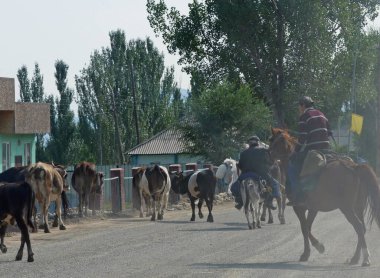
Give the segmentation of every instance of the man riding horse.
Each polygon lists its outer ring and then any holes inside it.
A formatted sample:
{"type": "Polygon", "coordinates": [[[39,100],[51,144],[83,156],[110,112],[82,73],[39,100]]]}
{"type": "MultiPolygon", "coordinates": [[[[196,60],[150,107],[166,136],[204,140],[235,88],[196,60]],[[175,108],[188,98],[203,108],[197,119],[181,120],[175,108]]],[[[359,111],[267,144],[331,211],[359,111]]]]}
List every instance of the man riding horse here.
{"type": "Polygon", "coordinates": [[[290,159],[288,170],[288,174],[290,189],[287,193],[290,197],[291,201],[286,205],[293,206],[299,206],[304,204],[304,195],[302,192],[302,185],[299,181],[299,176],[307,153],[311,150],[329,150],[330,148],[329,136],[332,136],[328,120],[322,112],[314,108],[314,102],[311,97],[304,96],[299,99],[298,104],[299,116],[300,114],[298,125],[298,145],[296,145],[295,150],[290,159]]]}
{"type": "MultiPolygon", "coordinates": [[[[260,140],[258,136],[253,136],[248,140],[249,148],[240,153],[240,158],[238,163],[238,167],[241,171],[237,184],[249,175],[255,174],[264,179],[267,183],[272,189],[272,194],[266,191],[265,202],[266,206],[274,211],[276,208],[272,202],[274,197],[280,196],[280,187],[279,182],[272,177],[269,173],[270,168],[272,164],[271,161],[268,150],[259,146],[260,140]]],[[[242,197],[239,190],[233,190],[231,187],[231,191],[233,194],[236,202],[235,207],[240,210],[243,205],[242,197]]],[[[235,188],[239,188],[237,185],[235,188]]]]}

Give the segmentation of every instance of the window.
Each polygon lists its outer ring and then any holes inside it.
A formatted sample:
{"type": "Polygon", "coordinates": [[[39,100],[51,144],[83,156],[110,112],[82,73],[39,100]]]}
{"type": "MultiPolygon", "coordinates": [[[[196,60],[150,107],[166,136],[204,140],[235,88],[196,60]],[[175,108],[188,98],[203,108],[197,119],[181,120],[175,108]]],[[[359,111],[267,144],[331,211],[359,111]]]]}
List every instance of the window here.
{"type": "Polygon", "coordinates": [[[8,142],[2,144],[2,171],[4,171],[10,168],[10,143],[8,142]]]}
{"type": "Polygon", "coordinates": [[[25,145],[24,143],[24,165],[29,165],[31,162],[31,145],[30,143],[26,143],[25,145]]]}

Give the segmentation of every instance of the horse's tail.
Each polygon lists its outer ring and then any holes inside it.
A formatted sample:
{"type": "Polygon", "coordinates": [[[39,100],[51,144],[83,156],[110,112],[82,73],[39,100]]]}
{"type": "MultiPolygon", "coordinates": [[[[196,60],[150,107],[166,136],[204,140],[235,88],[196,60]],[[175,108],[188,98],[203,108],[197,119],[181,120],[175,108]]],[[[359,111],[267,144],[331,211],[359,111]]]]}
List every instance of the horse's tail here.
{"type": "Polygon", "coordinates": [[[371,225],[374,219],[380,229],[380,186],[379,186],[376,174],[370,166],[365,164],[355,166],[356,173],[359,177],[361,182],[361,186],[366,186],[367,192],[367,201],[369,205],[368,218],[369,216],[369,222],[371,225]]]}

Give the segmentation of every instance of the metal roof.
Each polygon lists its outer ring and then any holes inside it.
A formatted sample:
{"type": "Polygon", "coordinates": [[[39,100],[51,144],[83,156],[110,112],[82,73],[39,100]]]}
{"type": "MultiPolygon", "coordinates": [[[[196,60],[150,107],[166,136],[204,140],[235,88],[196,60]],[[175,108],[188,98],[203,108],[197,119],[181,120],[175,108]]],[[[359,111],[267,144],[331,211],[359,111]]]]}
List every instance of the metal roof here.
{"type": "Polygon", "coordinates": [[[171,129],[167,129],[157,134],[151,138],[144,142],[136,146],[128,151],[128,155],[140,155],[173,154],[186,153],[185,149],[185,145],[181,138],[181,132],[177,130],[171,129]]]}

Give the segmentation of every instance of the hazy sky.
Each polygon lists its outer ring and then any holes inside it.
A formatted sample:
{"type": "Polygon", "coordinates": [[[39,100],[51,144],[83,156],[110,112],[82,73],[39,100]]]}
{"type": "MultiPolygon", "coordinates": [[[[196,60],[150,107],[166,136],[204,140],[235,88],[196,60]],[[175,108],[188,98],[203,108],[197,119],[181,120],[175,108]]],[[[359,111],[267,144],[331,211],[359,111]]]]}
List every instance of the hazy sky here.
{"type": "MultiPolygon", "coordinates": [[[[63,1],[51,0],[10,0],[1,2],[0,23],[0,76],[15,78],[16,88],[16,98],[19,99],[17,71],[22,65],[27,65],[31,79],[34,69],[34,63],[38,62],[44,78],[45,94],[57,94],[54,76],[54,64],[56,60],[61,59],[69,65],[69,86],[74,88],[74,77],[88,62],[91,54],[94,50],[109,45],[109,32],[118,29],[124,30],[128,41],[139,38],[144,39],[149,36],[157,47],[165,54],[166,66],[176,65],[178,57],[169,55],[160,38],[156,38],[148,23],[145,0],[67,0],[63,1]]],[[[176,66],[176,81],[182,88],[189,89],[189,77],[176,66]]],[[[166,0],[167,6],[176,6],[181,12],[187,12],[187,5],[192,0],[166,0]]],[[[380,18],[378,18],[374,26],[380,29],[380,18]]]]}
{"type": "MultiPolygon", "coordinates": [[[[67,0],[63,1],[49,0],[11,0],[1,2],[0,23],[0,76],[15,78],[16,90],[16,99],[19,99],[17,71],[23,64],[28,67],[29,79],[33,75],[35,61],[39,64],[44,80],[45,94],[58,94],[55,84],[54,72],[55,72],[54,64],[56,60],[61,59],[69,66],[68,79],[70,87],[75,88],[74,77],[89,62],[90,56],[94,50],[109,45],[109,32],[114,30],[121,29],[125,31],[127,40],[150,37],[158,49],[164,53],[166,66],[176,65],[176,81],[182,88],[189,89],[189,78],[177,65],[178,57],[168,54],[165,47],[160,38],[156,38],[147,19],[146,0],[67,0]]],[[[189,0],[166,0],[169,6],[176,6],[181,12],[187,12],[189,0]]]]}

